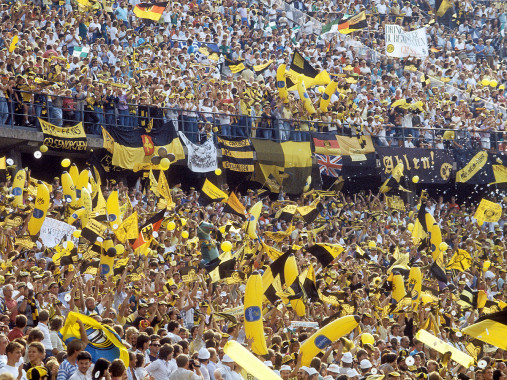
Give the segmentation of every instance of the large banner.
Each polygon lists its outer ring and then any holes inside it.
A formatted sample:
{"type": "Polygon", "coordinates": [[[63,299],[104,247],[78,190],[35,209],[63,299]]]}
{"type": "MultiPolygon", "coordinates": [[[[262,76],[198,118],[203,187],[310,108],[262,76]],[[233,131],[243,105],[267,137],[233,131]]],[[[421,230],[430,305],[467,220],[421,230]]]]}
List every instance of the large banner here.
{"type": "Polygon", "coordinates": [[[428,56],[429,54],[427,37],[425,28],[421,28],[410,32],[404,32],[403,28],[397,25],[391,25],[389,24],[385,26],[385,47],[387,56],[402,58],[409,57],[414,57],[423,58],[428,56]]]}
{"type": "Polygon", "coordinates": [[[70,127],[60,127],[47,122],[39,118],[40,125],[43,133],[43,144],[49,148],[58,151],[86,151],[87,147],[87,139],[82,122],[70,127]]]}
{"type": "Polygon", "coordinates": [[[185,144],[187,148],[188,160],[188,166],[191,171],[202,173],[213,171],[218,168],[217,154],[217,150],[213,142],[212,137],[208,138],[203,144],[197,145],[193,143],[180,131],[179,134],[181,139],[185,144]]]}
{"type": "Polygon", "coordinates": [[[66,223],[55,219],[49,218],[45,218],[40,231],[40,237],[44,245],[49,248],[52,248],[59,244],[63,241],[71,240],[77,247],[78,241],[72,234],[76,229],[75,227],[70,225],[66,223]]]}
{"type": "Polygon", "coordinates": [[[382,171],[382,176],[384,179],[388,177],[399,162],[404,163],[404,173],[410,178],[414,176],[418,176],[421,183],[445,183],[449,181],[452,169],[454,159],[452,154],[446,150],[422,149],[406,148],[378,147],[376,149],[380,159],[382,171]]]}
{"type": "Polygon", "coordinates": [[[222,163],[223,167],[234,171],[243,172],[253,172],[254,168],[254,161],[253,157],[254,149],[249,139],[229,139],[218,137],[217,140],[222,153],[222,163]]]}

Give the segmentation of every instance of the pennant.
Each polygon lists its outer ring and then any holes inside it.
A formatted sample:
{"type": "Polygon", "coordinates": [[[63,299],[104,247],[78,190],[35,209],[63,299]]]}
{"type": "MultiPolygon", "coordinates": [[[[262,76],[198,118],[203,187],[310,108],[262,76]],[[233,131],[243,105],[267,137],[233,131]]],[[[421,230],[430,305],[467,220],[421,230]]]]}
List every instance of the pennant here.
{"type": "Polygon", "coordinates": [[[338,244],[334,244],[318,243],[306,249],[310,253],[315,256],[320,263],[321,263],[322,267],[325,267],[332,263],[337,256],[343,252],[344,248],[338,244]]]}
{"type": "Polygon", "coordinates": [[[207,179],[206,179],[201,190],[198,202],[201,206],[205,206],[212,203],[216,202],[220,202],[224,200],[228,199],[228,195],[207,179]]]}
{"type": "Polygon", "coordinates": [[[139,18],[152,20],[158,22],[164,12],[168,2],[159,2],[155,3],[145,3],[137,4],[134,9],[134,14],[139,18]]]}
{"type": "Polygon", "coordinates": [[[308,206],[298,207],[297,210],[305,222],[309,224],[313,222],[317,217],[320,213],[320,210],[322,207],[320,203],[320,197],[319,197],[310,205],[308,206]]]}
{"type": "Polygon", "coordinates": [[[245,207],[238,198],[234,192],[231,192],[229,195],[226,203],[223,210],[224,213],[231,213],[239,216],[243,218],[244,219],[246,219],[246,216],[247,212],[245,207]]]}
{"type": "Polygon", "coordinates": [[[111,363],[115,359],[121,359],[128,367],[129,359],[128,349],[123,345],[121,339],[112,327],[101,323],[92,318],[82,314],[74,312],[69,312],[65,321],[64,327],[60,330],[59,335],[63,342],[68,345],[72,340],[81,338],[80,326],[77,321],[79,320],[83,323],[88,339],[88,344],[85,349],[92,357],[92,362],[96,362],[100,358],[108,359],[111,363]]]}
{"type": "Polygon", "coordinates": [[[175,205],[172,199],[172,198],[169,186],[167,180],[166,176],[165,171],[161,170],[159,174],[159,178],[157,186],[158,193],[167,201],[167,205],[166,208],[174,208],[175,205]]]}

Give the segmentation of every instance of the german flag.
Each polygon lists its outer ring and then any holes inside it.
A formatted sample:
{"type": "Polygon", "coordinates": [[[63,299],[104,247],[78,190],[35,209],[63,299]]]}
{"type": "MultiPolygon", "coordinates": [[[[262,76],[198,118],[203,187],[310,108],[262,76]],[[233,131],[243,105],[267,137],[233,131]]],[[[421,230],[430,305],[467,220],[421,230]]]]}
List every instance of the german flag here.
{"type": "Polygon", "coordinates": [[[337,156],[341,155],[341,151],[340,146],[334,134],[319,134],[317,138],[317,135],[312,136],[314,145],[314,152],[318,154],[322,154],[334,156],[337,156]]]}
{"type": "Polygon", "coordinates": [[[203,185],[198,201],[201,206],[205,206],[212,203],[221,201],[228,198],[227,194],[221,190],[215,185],[210,181],[206,179],[203,185]]]}
{"type": "MultiPolygon", "coordinates": [[[[339,33],[344,34],[349,34],[356,31],[366,28],[368,25],[366,19],[366,15],[364,11],[346,20],[338,25],[338,29],[339,33]]],[[[445,1],[447,0],[442,0],[445,1]]]]}
{"type": "Polygon", "coordinates": [[[480,318],[472,325],[462,330],[462,332],[475,338],[482,341],[502,349],[507,350],[507,332],[507,309],[499,312],[485,315],[480,318]]]}
{"type": "Polygon", "coordinates": [[[131,248],[136,249],[147,243],[151,242],[153,236],[153,232],[158,231],[161,225],[164,218],[165,210],[162,210],[156,214],[146,221],[142,227],[141,227],[139,235],[135,242],[133,244],[131,248]]]}
{"type": "Polygon", "coordinates": [[[315,256],[322,265],[324,267],[328,266],[337,256],[343,252],[344,248],[338,244],[333,244],[319,243],[308,248],[307,247],[307,252],[308,252],[315,256]]]}
{"type": "Polygon", "coordinates": [[[139,18],[152,20],[158,22],[160,19],[168,3],[169,2],[158,2],[156,3],[141,3],[135,6],[134,10],[134,14],[139,18]]]}
{"type": "Polygon", "coordinates": [[[244,205],[243,205],[234,192],[231,192],[228,197],[227,202],[223,210],[224,213],[231,213],[239,216],[243,218],[244,219],[246,219],[246,216],[247,212],[244,205]]]}

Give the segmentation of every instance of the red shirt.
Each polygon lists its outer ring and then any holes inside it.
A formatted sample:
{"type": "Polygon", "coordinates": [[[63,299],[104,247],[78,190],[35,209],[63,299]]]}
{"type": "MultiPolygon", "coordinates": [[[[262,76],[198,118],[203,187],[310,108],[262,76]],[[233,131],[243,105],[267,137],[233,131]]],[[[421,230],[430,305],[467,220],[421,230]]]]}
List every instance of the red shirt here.
{"type": "Polygon", "coordinates": [[[15,327],[9,332],[8,337],[9,341],[13,341],[14,339],[23,337],[24,335],[22,331],[22,330],[17,327],[15,327]]]}

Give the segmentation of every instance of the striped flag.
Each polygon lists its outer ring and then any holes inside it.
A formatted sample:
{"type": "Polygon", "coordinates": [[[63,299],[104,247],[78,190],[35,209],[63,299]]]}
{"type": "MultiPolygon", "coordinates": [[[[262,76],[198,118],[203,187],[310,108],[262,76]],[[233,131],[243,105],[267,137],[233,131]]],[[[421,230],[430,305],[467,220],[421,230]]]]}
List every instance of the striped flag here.
{"type": "Polygon", "coordinates": [[[155,21],[159,21],[168,3],[169,2],[159,2],[155,3],[141,3],[135,6],[134,13],[138,18],[147,19],[155,21]]]}

